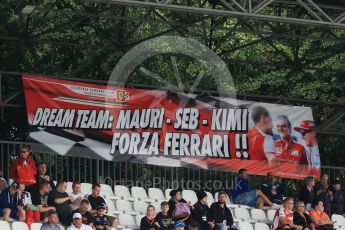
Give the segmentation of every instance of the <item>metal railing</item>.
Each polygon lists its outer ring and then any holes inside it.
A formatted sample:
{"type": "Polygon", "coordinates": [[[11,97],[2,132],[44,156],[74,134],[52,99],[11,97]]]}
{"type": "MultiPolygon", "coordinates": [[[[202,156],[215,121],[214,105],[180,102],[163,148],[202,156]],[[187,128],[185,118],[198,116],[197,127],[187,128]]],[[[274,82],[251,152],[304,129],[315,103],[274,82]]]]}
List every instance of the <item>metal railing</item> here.
{"type": "MultiPolygon", "coordinates": [[[[91,183],[105,183],[113,186],[117,184],[127,185],[128,187],[137,186],[148,188],[155,187],[163,189],[180,187],[186,189],[198,190],[203,189],[212,192],[224,190],[229,192],[231,188],[231,183],[236,177],[236,173],[220,171],[197,169],[181,167],[166,167],[136,163],[124,162],[118,162],[70,156],[63,156],[54,154],[34,152],[33,157],[36,162],[45,162],[47,165],[47,173],[55,180],[77,181],[91,183]]],[[[4,141],[0,141],[0,172],[2,172],[4,178],[8,179],[10,166],[17,157],[23,145],[30,145],[30,143],[4,141]]],[[[344,179],[345,168],[329,166],[322,166],[322,172],[329,174],[331,178],[335,178],[344,179]]],[[[299,187],[303,181],[290,180],[283,180],[286,184],[286,194],[295,196],[299,187]]],[[[252,187],[258,188],[265,178],[261,176],[251,176],[249,182],[252,187]]]]}

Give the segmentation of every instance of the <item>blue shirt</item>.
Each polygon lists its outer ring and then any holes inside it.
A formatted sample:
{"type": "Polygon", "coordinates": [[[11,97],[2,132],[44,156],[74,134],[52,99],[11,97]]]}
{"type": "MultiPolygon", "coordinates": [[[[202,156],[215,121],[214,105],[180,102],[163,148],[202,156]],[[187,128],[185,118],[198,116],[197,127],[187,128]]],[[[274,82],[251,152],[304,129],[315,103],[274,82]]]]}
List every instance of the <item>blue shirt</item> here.
{"type": "Polygon", "coordinates": [[[237,177],[235,181],[234,181],[232,186],[233,186],[231,193],[231,198],[232,196],[233,201],[240,195],[244,193],[253,191],[253,189],[249,187],[248,181],[240,177],[237,177]]]}
{"type": "Polygon", "coordinates": [[[8,208],[12,210],[17,210],[17,207],[19,203],[20,197],[19,199],[18,193],[16,193],[13,195],[10,194],[9,189],[10,188],[7,188],[1,192],[0,197],[0,208],[5,209],[3,208],[8,208]]]}

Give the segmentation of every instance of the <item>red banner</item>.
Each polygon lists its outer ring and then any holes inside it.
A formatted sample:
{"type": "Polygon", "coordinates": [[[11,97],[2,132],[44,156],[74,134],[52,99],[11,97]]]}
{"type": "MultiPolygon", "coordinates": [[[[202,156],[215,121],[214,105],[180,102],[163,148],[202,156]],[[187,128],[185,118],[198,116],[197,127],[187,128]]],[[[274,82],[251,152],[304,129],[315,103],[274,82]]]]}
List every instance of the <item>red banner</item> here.
{"type": "Polygon", "coordinates": [[[251,174],[264,175],[268,172],[273,172],[278,176],[288,178],[303,178],[309,175],[320,176],[320,158],[311,108],[244,101],[239,101],[235,99],[157,90],[120,88],[27,75],[23,75],[23,80],[30,133],[36,151],[47,151],[63,155],[72,155],[118,161],[128,161],[165,166],[190,167],[235,171],[245,167],[251,174]]]}

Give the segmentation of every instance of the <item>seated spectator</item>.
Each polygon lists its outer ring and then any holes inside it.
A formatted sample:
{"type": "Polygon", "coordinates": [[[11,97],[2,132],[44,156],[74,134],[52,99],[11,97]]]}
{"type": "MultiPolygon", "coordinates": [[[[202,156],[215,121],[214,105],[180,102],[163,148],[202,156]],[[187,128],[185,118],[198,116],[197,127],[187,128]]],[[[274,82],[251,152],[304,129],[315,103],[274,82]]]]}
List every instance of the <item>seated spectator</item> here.
{"type": "Polygon", "coordinates": [[[185,221],[189,218],[190,214],[190,208],[187,202],[182,197],[182,190],[180,189],[176,189],[171,191],[170,190],[169,196],[170,194],[171,198],[169,201],[169,215],[172,215],[175,221],[176,220],[180,220],[185,221]]]}
{"type": "Polygon", "coordinates": [[[295,207],[296,211],[294,211],[293,216],[293,223],[298,226],[302,226],[302,229],[305,230],[315,230],[315,228],[314,228],[310,217],[305,211],[305,205],[303,201],[297,201],[295,205],[295,207]]]}
{"type": "Polygon", "coordinates": [[[71,226],[68,227],[67,230],[92,230],[92,228],[88,225],[83,224],[82,221],[82,215],[79,213],[74,213],[73,216],[73,220],[71,226]]]}
{"type": "Polygon", "coordinates": [[[48,222],[42,225],[40,229],[41,230],[62,230],[62,228],[58,225],[59,221],[58,215],[55,211],[51,211],[53,212],[50,212],[48,218],[48,222]]]}
{"type": "Polygon", "coordinates": [[[311,210],[311,205],[314,199],[314,194],[315,178],[311,176],[309,176],[305,178],[305,182],[299,193],[298,200],[303,201],[305,204],[307,212],[311,210]]]}
{"type": "Polygon", "coordinates": [[[92,186],[92,191],[91,195],[88,196],[88,200],[90,204],[91,208],[90,213],[93,215],[97,213],[97,209],[96,208],[101,205],[106,203],[103,197],[100,196],[101,187],[100,184],[96,183],[95,182],[92,186]]]}
{"type": "Polygon", "coordinates": [[[324,206],[324,211],[328,214],[326,215],[330,215],[330,203],[333,198],[333,195],[330,184],[329,183],[329,177],[327,174],[323,174],[320,179],[320,181],[316,183],[314,188],[315,194],[315,200],[320,200],[322,201],[324,206]]]}
{"type": "Polygon", "coordinates": [[[155,209],[154,206],[150,205],[147,207],[147,211],[146,214],[141,220],[140,226],[140,230],[150,230],[154,229],[158,230],[159,229],[159,225],[156,221],[155,217],[156,217],[155,209]]]}
{"type": "Polygon", "coordinates": [[[24,185],[28,186],[36,184],[36,178],[35,180],[36,170],[36,166],[35,161],[31,158],[29,150],[30,150],[29,147],[25,147],[21,148],[21,153],[19,157],[15,160],[10,169],[10,177],[16,182],[20,184],[24,184],[24,185]]]}
{"type": "Polygon", "coordinates": [[[82,223],[85,225],[90,225],[91,228],[93,225],[93,219],[92,215],[88,212],[89,206],[89,201],[87,199],[83,199],[80,203],[80,207],[72,212],[71,215],[71,223],[73,220],[73,215],[76,213],[80,213],[82,217],[82,223]]]}
{"type": "Polygon", "coordinates": [[[7,181],[2,177],[0,177],[0,193],[5,189],[7,188],[7,181]]]}
{"type": "Polygon", "coordinates": [[[316,230],[333,229],[333,223],[330,219],[326,212],[324,212],[324,206],[322,201],[320,200],[315,200],[312,205],[312,206],[314,209],[309,212],[309,214],[316,230]]]}
{"type": "Polygon", "coordinates": [[[108,218],[105,214],[106,208],[107,208],[105,204],[102,204],[96,207],[96,212],[93,217],[93,225],[96,230],[102,230],[107,229],[110,227],[110,223],[108,218]]]}
{"type": "MultiPolygon", "coordinates": [[[[91,195],[88,196],[88,200],[92,209],[89,212],[92,214],[90,215],[95,215],[98,211],[97,212],[97,207],[105,205],[107,212],[108,208],[105,204],[106,204],[105,200],[100,196],[101,188],[100,184],[96,183],[95,182],[92,186],[92,191],[91,195]]],[[[118,220],[115,217],[111,216],[107,216],[112,228],[116,228],[118,224],[118,220]]]]}
{"type": "Polygon", "coordinates": [[[174,223],[172,215],[169,215],[169,203],[165,201],[164,200],[161,204],[161,212],[158,213],[156,217],[156,222],[159,224],[160,230],[168,230],[173,229],[173,225],[174,223]]]}
{"type": "Polygon", "coordinates": [[[267,173],[265,182],[261,185],[261,191],[266,195],[269,200],[273,203],[279,204],[279,205],[283,203],[283,199],[284,195],[283,193],[284,189],[284,185],[280,182],[279,182],[277,177],[271,172],[267,173]]]}
{"type": "Polygon", "coordinates": [[[292,211],[294,207],[294,202],[293,198],[285,198],[283,202],[283,207],[277,210],[274,216],[272,224],[272,230],[292,229],[301,230],[303,229],[302,226],[297,226],[293,221],[293,213],[292,211]]]}
{"type": "Polygon", "coordinates": [[[56,209],[57,214],[58,212],[59,219],[62,224],[66,226],[69,226],[70,222],[69,223],[70,218],[69,217],[71,201],[70,198],[66,192],[67,184],[65,181],[59,181],[56,186],[56,189],[52,190],[49,194],[48,201],[49,206],[54,206],[56,209]]]}
{"type": "Polygon", "coordinates": [[[249,176],[248,171],[245,169],[240,169],[238,173],[238,177],[237,178],[234,182],[233,184],[235,185],[231,192],[231,195],[234,203],[243,205],[247,205],[252,207],[256,207],[260,209],[266,204],[269,206],[273,206],[273,203],[264,195],[262,191],[258,190],[255,190],[249,187],[248,181],[247,181],[249,176]]]}
{"type": "Polygon", "coordinates": [[[343,215],[344,199],[344,192],[341,187],[341,183],[340,180],[335,180],[333,183],[332,191],[333,195],[333,199],[331,202],[331,214],[334,214],[343,215]]]}
{"type": "Polygon", "coordinates": [[[26,215],[25,222],[28,226],[30,229],[31,224],[34,223],[38,223],[40,220],[40,213],[38,207],[32,204],[32,200],[31,195],[28,191],[25,190],[25,185],[20,185],[18,190],[18,194],[19,192],[21,198],[20,201],[20,205],[23,206],[26,215]]]}
{"type": "Polygon", "coordinates": [[[233,223],[233,218],[230,209],[226,206],[227,194],[224,192],[220,192],[218,195],[218,202],[213,203],[211,206],[207,215],[207,221],[211,229],[224,230],[230,229],[234,222],[233,223]]]}
{"type": "Polygon", "coordinates": [[[188,226],[188,230],[199,230],[200,228],[199,224],[196,222],[192,221],[188,226]]]}
{"type": "Polygon", "coordinates": [[[36,184],[35,189],[37,190],[39,189],[39,185],[44,181],[47,181],[50,185],[51,189],[55,189],[55,185],[53,181],[52,177],[47,174],[47,167],[46,163],[42,162],[40,162],[37,167],[36,182],[36,184]]]}
{"type": "Polygon", "coordinates": [[[9,221],[9,218],[15,219],[20,221],[24,221],[25,219],[25,211],[20,203],[21,195],[18,191],[19,187],[19,185],[17,182],[13,182],[9,187],[2,191],[0,195],[0,216],[2,216],[3,221],[9,221]]]}
{"type": "Polygon", "coordinates": [[[198,193],[197,191],[198,202],[193,205],[193,207],[191,217],[194,223],[197,223],[201,228],[201,230],[207,230],[208,228],[207,218],[207,214],[209,210],[208,203],[208,198],[207,194],[203,191],[199,191],[198,193]]]}
{"type": "Polygon", "coordinates": [[[48,220],[48,216],[49,212],[54,211],[55,213],[56,209],[56,208],[52,206],[48,206],[48,194],[51,189],[49,182],[45,181],[43,181],[39,186],[39,190],[37,191],[32,191],[31,194],[32,204],[38,207],[38,211],[40,212],[40,220],[44,222],[45,224],[48,220]]]}
{"type": "Polygon", "coordinates": [[[75,210],[79,208],[81,200],[83,199],[87,199],[87,195],[85,195],[82,193],[81,192],[81,183],[77,181],[74,181],[72,185],[72,190],[74,190],[70,193],[69,194],[72,204],[71,206],[71,210],[75,210]]]}

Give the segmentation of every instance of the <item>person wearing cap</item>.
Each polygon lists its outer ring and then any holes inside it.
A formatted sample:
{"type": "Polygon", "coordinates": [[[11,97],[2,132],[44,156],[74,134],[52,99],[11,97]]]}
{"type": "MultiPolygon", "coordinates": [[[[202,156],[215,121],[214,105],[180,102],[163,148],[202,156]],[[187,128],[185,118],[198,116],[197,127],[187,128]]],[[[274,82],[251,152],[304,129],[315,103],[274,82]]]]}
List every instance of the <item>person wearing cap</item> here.
{"type": "Polygon", "coordinates": [[[287,115],[279,115],[276,122],[277,124],[277,130],[279,134],[279,140],[274,141],[275,153],[278,160],[282,163],[290,163],[308,165],[308,161],[307,160],[305,151],[304,146],[296,142],[293,138],[291,134],[292,128],[291,123],[287,115]]]}
{"type": "Polygon", "coordinates": [[[153,205],[149,205],[147,208],[147,210],[146,214],[141,220],[140,226],[140,230],[158,230],[160,227],[156,219],[156,214],[155,209],[153,205]]]}
{"type": "Polygon", "coordinates": [[[341,187],[341,183],[339,179],[337,179],[333,182],[333,186],[331,188],[333,194],[333,198],[331,202],[331,214],[334,214],[343,215],[344,201],[344,192],[341,187]]]}
{"type": "Polygon", "coordinates": [[[316,129],[314,123],[314,121],[308,120],[304,120],[299,127],[294,127],[294,130],[300,133],[305,143],[305,148],[306,156],[308,163],[309,167],[313,168],[320,169],[321,166],[320,157],[318,145],[318,142],[316,138],[316,129]]]}
{"type": "Polygon", "coordinates": [[[15,160],[10,169],[10,176],[14,181],[24,185],[28,186],[36,184],[36,178],[35,180],[36,170],[36,166],[35,162],[30,155],[30,151],[29,147],[26,146],[21,148],[21,153],[19,157],[15,160]]]}
{"type": "Polygon", "coordinates": [[[92,230],[92,228],[88,225],[83,224],[82,221],[82,215],[79,213],[77,212],[73,214],[73,219],[72,224],[66,229],[69,230],[92,230]]]}
{"type": "Polygon", "coordinates": [[[50,211],[48,218],[48,222],[42,225],[40,229],[41,230],[62,230],[61,226],[57,223],[59,223],[59,220],[57,212],[53,211],[51,213],[50,211]]]}
{"type": "Polygon", "coordinates": [[[185,211],[184,213],[179,213],[175,212],[177,206],[183,207],[181,206],[188,206],[188,202],[182,198],[182,189],[174,189],[176,190],[171,190],[169,194],[171,197],[171,199],[169,201],[169,214],[173,216],[174,220],[183,220],[183,221],[187,220],[190,215],[190,209],[185,211]]]}
{"type": "Polygon", "coordinates": [[[174,225],[174,229],[177,230],[184,230],[187,225],[182,221],[176,221],[174,225]]]}
{"type": "Polygon", "coordinates": [[[103,203],[96,207],[97,212],[95,214],[93,217],[93,225],[96,230],[104,230],[110,228],[110,225],[108,217],[105,214],[106,209],[107,207],[105,203],[103,203]]]}
{"type": "Polygon", "coordinates": [[[49,194],[48,199],[48,205],[56,208],[56,212],[58,213],[60,222],[64,225],[67,226],[70,224],[69,219],[70,221],[69,214],[71,210],[70,208],[72,203],[71,202],[69,195],[66,193],[67,185],[66,181],[59,181],[58,183],[57,181],[56,189],[52,190],[49,194]]]}
{"type": "Polygon", "coordinates": [[[0,177],[0,193],[5,189],[7,188],[7,181],[2,177],[0,177]]]}
{"type": "Polygon", "coordinates": [[[236,155],[237,158],[251,160],[257,160],[261,161],[266,160],[270,162],[275,161],[276,159],[275,151],[274,147],[273,134],[272,127],[273,129],[272,119],[268,110],[262,106],[255,106],[251,111],[251,115],[253,122],[254,120],[255,127],[249,130],[248,135],[248,146],[249,152],[248,156],[246,155],[236,155]]]}
{"type": "Polygon", "coordinates": [[[25,210],[24,210],[22,205],[20,204],[21,196],[20,192],[18,190],[20,185],[16,182],[14,182],[0,194],[0,215],[4,221],[9,221],[9,218],[17,219],[20,221],[24,221],[25,219],[25,210]]]}
{"type": "Polygon", "coordinates": [[[167,201],[163,201],[161,204],[161,212],[158,213],[156,217],[156,220],[159,225],[160,230],[168,230],[173,228],[173,225],[174,223],[172,215],[169,214],[169,204],[167,201]]]}
{"type": "Polygon", "coordinates": [[[198,202],[197,202],[192,206],[192,210],[191,217],[194,222],[198,223],[201,228],[201,230],[207,230],[208,228],[207,218],[207,214],[209,210],[208,203],[208,198],[207,194],[203,191],[198,191],[197,194],[198,202]]]}
{"type": "Polygon", "coordinates": [[[212,204],[209,211],[207,215],[207,221],[211,229],[220,230],[226,230],[230,229],[234,222],[233,219],[230,209],[226,206],[227,194],[228,193],[221,191],[218,195],[218,201],[212,204]]]}

